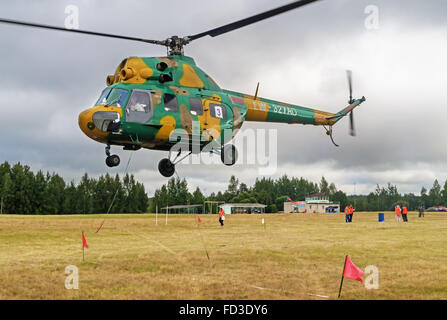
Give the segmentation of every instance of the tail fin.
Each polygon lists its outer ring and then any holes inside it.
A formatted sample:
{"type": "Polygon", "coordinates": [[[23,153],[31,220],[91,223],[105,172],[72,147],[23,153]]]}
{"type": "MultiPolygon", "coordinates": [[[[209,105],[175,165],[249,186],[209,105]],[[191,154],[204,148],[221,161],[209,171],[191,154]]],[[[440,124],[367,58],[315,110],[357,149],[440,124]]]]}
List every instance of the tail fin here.
{"type": "Polygon", "coordinates": [[[355,108],[365,101],[366,101],[366,98],[364,96],[360,99],[354,100],[353,103],[352,103],[345,108],[340,111],[333,116],[327,117],[326,116],[326,120],[331,120],[335,119],[335,120],[334,124],[340,120],[342,118],[347,115],[355,108]]]}

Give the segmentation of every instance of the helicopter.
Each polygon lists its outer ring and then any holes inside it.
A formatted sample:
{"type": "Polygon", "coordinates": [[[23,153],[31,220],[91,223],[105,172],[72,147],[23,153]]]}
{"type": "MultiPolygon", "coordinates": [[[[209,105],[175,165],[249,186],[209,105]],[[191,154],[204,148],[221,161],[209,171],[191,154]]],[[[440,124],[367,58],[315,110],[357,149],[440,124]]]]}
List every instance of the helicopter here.
{"type": "Polygon", "coordinates": [[[94,106],[79,113],[78,124],[84,134],[95,141],[105,144],[106,162],[107,167],[117,167],[120,163],[120,157],[110,152],[112,146],[121,146],[125,150],[138,150],[142,148],[154,150],[168,151],[168,157],[161,160],[158,165],[159,173],[165,177],[171,177],[175,172],[175,165],[193,153],[208,152],[219,154],[222,162],[229,167],[237,162],[237,148],[230,143],[245,121],[266,122],[323,126],[334,145],[338,147],[333,138],[331,127],[348,114],[350,118],[350,134],[355,136],[353,114],[353,109],[366,101],[365,97],[352,99],[352,72],[348,70],[349,99],[348,106],[338,112],[334,113],[258,97],[259,82],[254,95],[245,94],[221,88],[207,73],[197,66],[193,58],[184,55],[184,47],[191,42],[206,36],[216,37],[223,34],[320,0],[301,0],[204,32],[184,37],[172,36],[164,40],[154,40],[75,29],[68,29],[54,26],[0,18],[1,23],[119,39],[137,41],[166,47],[168,55],[161,57],[128,57],[119,64],[114,73],[106,77],[106,86],[94,106]],[[171,154],[174,146],[180,146],[177,155],[172,159],[171,154]],[[186,148],[186,156],[179,157],[186,148]]]}

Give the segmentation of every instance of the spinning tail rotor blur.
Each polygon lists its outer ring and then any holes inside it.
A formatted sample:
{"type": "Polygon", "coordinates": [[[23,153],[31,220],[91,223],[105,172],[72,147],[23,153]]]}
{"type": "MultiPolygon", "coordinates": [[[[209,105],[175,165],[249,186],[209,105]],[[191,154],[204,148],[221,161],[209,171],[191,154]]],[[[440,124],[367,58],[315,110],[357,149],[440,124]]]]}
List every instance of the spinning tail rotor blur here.
{"type": "MultiPolygon", "coordinates": [[[[351,70],[347,70],[347,75],[349,90],[349,102],[348,102],[350,105],[354,103],[355,101],[352,96],[352,72],[351,70]]],[[[353,109],[350,113],[349,117],[350,121],[350,126],[349,133],[351,136],[355,136],[356,134],[354,124],[354,120],[353,109]]]]}

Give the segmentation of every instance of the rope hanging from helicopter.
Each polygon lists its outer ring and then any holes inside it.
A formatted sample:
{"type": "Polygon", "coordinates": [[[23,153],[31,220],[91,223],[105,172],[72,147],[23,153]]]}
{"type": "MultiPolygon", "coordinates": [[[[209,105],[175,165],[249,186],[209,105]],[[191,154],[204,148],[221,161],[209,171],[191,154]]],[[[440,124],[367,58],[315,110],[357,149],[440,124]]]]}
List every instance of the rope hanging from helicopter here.
{"type": "MultiPolygon", "coordinates": [[[[106,214],[107,215],[110,213],[111,209],[112,208],[119,190],[120,188],[120,186],[118,186],[113,197],[106,214]]],[[[124,176],[126,176],[132,157],[132,153],[131,153],[128,160],[124,173],[124,176]]],[[[105,222],[105,218],[97,229],[95,233],[98,233],[101,229],[103,226],[105,222]]],[[[130,195],[128,194],[126,198],[130,195]]]]}

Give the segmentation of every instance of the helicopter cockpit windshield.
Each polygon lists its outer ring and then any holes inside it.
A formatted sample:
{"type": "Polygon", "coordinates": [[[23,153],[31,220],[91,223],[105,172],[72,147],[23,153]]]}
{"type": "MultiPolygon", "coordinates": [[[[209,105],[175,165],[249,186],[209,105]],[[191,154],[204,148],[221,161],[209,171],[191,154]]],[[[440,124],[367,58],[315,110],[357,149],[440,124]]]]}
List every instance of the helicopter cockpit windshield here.
{"type": "MultiPolygon", "coordinates": [[[[93,122],[96,128],[104,132],[109,132],[118,130],[121,124],[120,118],[120,114],[118,112],[110,111],[98,111],[93,114],[93,122]]],[[[116,88],[106,88],[102,93],[100,97],[96,103],[96,105],[100,105],[113,106],[120,107],[125,105],[128,95],[128,90],[116,88]]]]}
{"type": "Polygon", "coordinates": [[[124,89],[115,88],[111,89],[112,88],[106,88],[102,93],[96,104],[97,105],[104,105],[115,106],[119,107],[124,106],[127,99],[128,93],[128,91],[124,89]]]}

